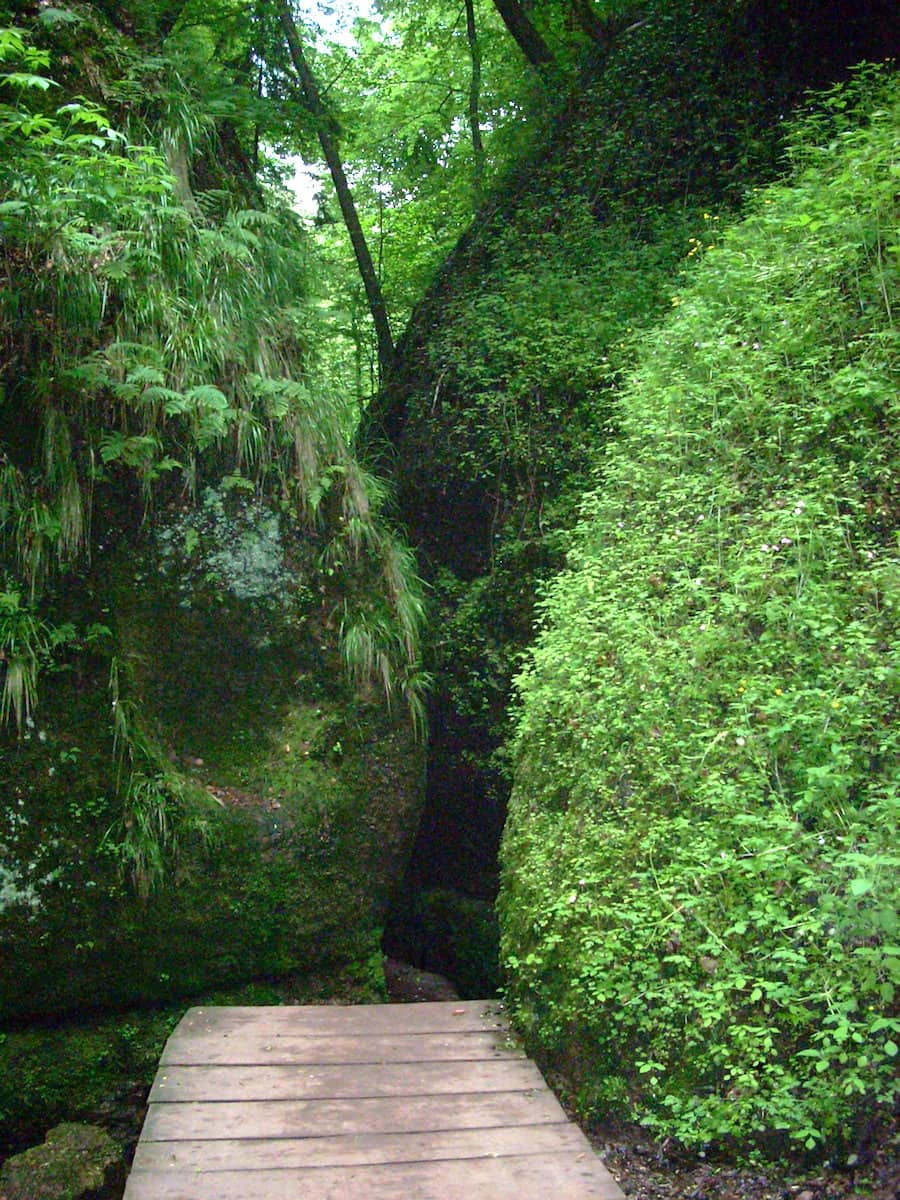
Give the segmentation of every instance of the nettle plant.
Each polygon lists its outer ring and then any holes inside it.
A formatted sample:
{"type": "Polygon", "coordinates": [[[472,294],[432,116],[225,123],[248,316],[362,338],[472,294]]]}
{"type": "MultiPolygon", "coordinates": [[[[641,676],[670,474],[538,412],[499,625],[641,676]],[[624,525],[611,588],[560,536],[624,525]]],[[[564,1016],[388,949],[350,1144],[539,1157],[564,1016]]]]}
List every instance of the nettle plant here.
{"type": "Polygon", "coordinates": [[[896,1098],[898,946],[896,909],[898,778],[898,461],[896,163],[897,84],[870,70],[820,99],[793,133],[791,178],[756,195],[748,218],[693,256],[668,318],[648,340],[621,399],[622,436],[598,465],[598,489],[586,497],[569,568],[548,591],[543,633],[521,678],[513,799],[504,842],[501,926],[511,1008],[536,1045],[566,1065],[588,1114],[612,1103],[657,1131],[692,1145],[718,1144],[775,1153],[787,1144],[808,1151],[849,1143],[896,1098]]]}

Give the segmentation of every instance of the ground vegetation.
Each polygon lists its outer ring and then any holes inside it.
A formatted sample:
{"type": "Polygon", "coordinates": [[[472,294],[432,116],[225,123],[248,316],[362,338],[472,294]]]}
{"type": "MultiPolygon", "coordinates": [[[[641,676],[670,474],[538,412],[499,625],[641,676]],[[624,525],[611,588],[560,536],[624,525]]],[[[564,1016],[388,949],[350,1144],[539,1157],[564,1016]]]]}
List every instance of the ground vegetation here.
{"type": "Polygon", "coordinates": [[[512,807],[504,836],[501,923],[511,1000],[536,1042],[566,1059],[586,1112],[623,1104],[648,1127],[694,1146],[850,1148],[895,1100],[897,1043],[896,992],[896,613],[897,365],[894,353],[896,86],[864,73],[851,85],[819,98],[816,111],[792,128],[790,180],[755,193],[750,214],[698,254],[702,259],[671,298],[672,313],[647,340],[621,394],[617,439],[596,465],[597,488],[586,493],[567,570],[554,581],[542,605],[545,629],[520,680],[512,807]]]}

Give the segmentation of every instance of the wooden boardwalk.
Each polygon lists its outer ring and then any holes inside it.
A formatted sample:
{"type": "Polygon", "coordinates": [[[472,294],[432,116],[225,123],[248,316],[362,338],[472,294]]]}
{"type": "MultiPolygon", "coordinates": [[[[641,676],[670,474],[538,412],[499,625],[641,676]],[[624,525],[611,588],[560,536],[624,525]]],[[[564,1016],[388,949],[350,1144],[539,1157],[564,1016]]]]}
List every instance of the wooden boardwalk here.
{"type": "Polygon", "coordinates": [[[191,1008],[169,1039],[151,1092],[149,1107],[124,1200],[623,1200],[622,1194],[582,1133],[566,1116],[537,1069],[510,1037],[496,1004],[482,1001],[399,1005],[191,1008]]]}

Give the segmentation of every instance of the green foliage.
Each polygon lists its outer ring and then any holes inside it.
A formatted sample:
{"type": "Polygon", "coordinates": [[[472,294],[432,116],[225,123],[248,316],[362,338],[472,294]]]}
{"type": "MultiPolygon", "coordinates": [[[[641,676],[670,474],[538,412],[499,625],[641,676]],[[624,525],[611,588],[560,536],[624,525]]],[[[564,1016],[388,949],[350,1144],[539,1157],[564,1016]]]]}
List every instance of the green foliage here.
{"type": "Polygon", "coordinates": [[[633,330],[661,309],[668,274],[681,255],[694,215],[681,204],[657,213],[651,239],[623,213],[614,224],[598,224],[583,196],[550,195],[537,196],[513,231],[503,230],[491,242],[487,258],[497,265],[482,270],[481,286],[451,299],[428,349],[440,368],[433,410],[464,396],[467,420],[443,451],[462,478],[487,489],[495,506],[494,523],[500,527],[514,509],[528,529],[540,528],[546,499],[557,495],[561,487],[573,487],[586,462],[591,444],[610,433],[612,391],[630,357],[633,330]]]}
{"type": "Polygon", "coordinates": [[[597,488],[587,496],[568,569],[547,592],[544,631],[520,680],[514,795],[505,838],[501,928],[512,1010],[535,1044],[568,1066],[588,1114],[611,1104],[689,1145],[834,1147],[892,1104],[896,1087],[898,954],[896,945],[897,701],[897,560],[896,161],[897,86],[875,74],[826,95],[793,130],[791,180],[756,194],[750,215],[711,248],[703,225],[696,232],[702,261],[672,296],[672,314],[646,341],[620,402],[621,436],[597,465],[597,488]]]}
{"type": "Polygon", "coordinates": [[[109,700],[74,672],[54,678],[32,727],[1,758],[7,802],[0,814],[0,947],[10,968],[0,980],[0,1021],[80,1009],[160,1002],[249,979],[339,966],[369,955],[379,936],[390,889],[399,877],[417,824],[422,754],[406,724],[391,720],[381,703],[359,704],[342,678],[336,650],[287,636],[265,648],[244,640],[255,620],[235,605],[224,622],[195,606],[170,612],[155,577],[116,601],[117,632],[129,651],[117,684],[118,780],[110,769],[109,700]]]}
{"type": "Polygon", "coordinates": [[[671,273],[713,223],[702,220],[705,211],[726,222],[751,178],[775,173],[781,136],[777,111],[790,103],[791,81],[765,74],[762,54],[734,59],[722,48],[742,39],[760,48],[765,32],[747,27],[746,14],[732,5],[678,2],[655,5],[647,21],[621,39],[602,72],[587,71],[550,127],[505,175],[414,317],[390,396],[403,423],[403,503],[416,514],[416,533],[434,559],[464,577],[487,570],[503,536],[541,535],[565,514],[550,507],[562,493],[574,497],[588,484],[584,474],[594,446],[608,439],[614,428],[614,395],[642,333],[668,306],[671,273]]]}
{"type": "Polygon", "coordinates": [[[40,660],[48,653],[48,630],[27,608],[21,605],[19,592],[8,591],[0,594],[0,659],[3,665],[3,680],[0,698],[0,721],[7,721],[12,714],[20,734],[36,703],[37,679],[40,660]]]}
{"type": "MultiPolygon", "coordinates": [[[[419,722],[424,678],[416,668],[421,610],[412,556],[400,552],[385,511],[384,488],[355,465],[348,444],[358,418],[351,398],[320,382],[316,373],[318,317],[308,298],[308,249],[303,229],[280,195],[254,186],[254,207],[246,207],[246,181],[200,190],[196,176],[210,173],[217,139],[254,109],[239,79],[213,59],[204,22],[180,31],[163,54],[148,58],[91,18],[107,69],[123,72],[103,89],[128,119],[126,135],[116,130],[102,108],[83,98],[52,105],[59,86],[42,74],[50,59],[19,30],[6,31],[0,43],[0,62],[29,69],[0,74],[0,177],[5,198],[0,214],[7,251],[0,286],[0,342],[7,353],[0,403],[0,537],[9,569],[35,604],[60,570],[84,568],[97,518],[121,526],[122,495],[137,492],[145,511],[201,496],[209,486],[249,492],[265,502],[280,536],[308,535],[342,549],[357,575],[339,579],[329,563],[323,604],[372,602],[387,630],[367,684],[382,680],[392,695],[403,689],[419,722]],[[319,504],[330,485],[337,505],[319,504]]],[[[35,700],[41,655],[24,653],[7,664],[2,715],[21,719],[35,700]]]]}
{"type": "MultiPolygon", "coordinates": [[[[367,236],[378,255],[384,289],[394,326],[400,329],[474,214],[485,192],[513,154],[537,135],[536,122],[516,121],[526,99],[532,99],[537,83],[521,70],[517,52],[490,0],[475,0],[476,29],[482,62],[479,121],[485,145],[486,170],[479,175],[465,113],[472,69],[462,5],[452,0],[432,0],[428,5],[401,0],[380,0],[377,6],[381,21],[359,20],[355,27],[355,44],[350,50],[343,44],[319,47],[319,71],[335,83],[328,96],[339,117],[367,236]]],[[[321,232],[329,240],[343,237],[343,231],[329,232],[334,202],[323,198],[320,214],[321,232]]]]}

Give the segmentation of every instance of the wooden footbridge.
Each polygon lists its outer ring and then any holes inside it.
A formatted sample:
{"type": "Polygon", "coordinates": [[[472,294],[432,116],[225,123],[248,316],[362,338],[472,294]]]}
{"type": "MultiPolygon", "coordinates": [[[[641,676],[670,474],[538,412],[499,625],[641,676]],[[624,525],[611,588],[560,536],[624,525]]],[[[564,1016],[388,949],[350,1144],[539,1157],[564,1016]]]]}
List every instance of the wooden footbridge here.
{"type": "Polygon", "coordinates": [[[149,1108],[126,1189],[125,1200],[623,1200],[622,1194],[582,1133],[566,1116],[538,1071],[513,1040],[496,1004],[481,1001],[357,1006],[222,1007],[190,1009],[168,1041],[150,1096],[149,1108]]]}

